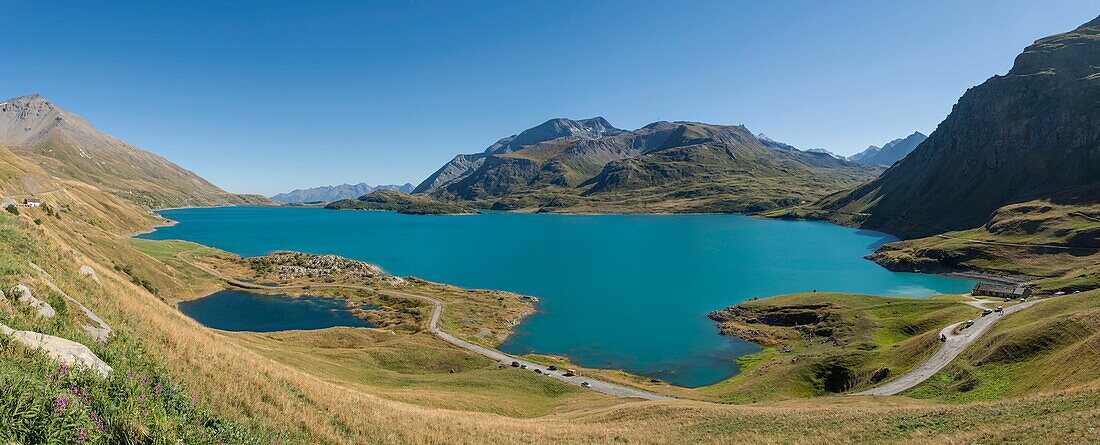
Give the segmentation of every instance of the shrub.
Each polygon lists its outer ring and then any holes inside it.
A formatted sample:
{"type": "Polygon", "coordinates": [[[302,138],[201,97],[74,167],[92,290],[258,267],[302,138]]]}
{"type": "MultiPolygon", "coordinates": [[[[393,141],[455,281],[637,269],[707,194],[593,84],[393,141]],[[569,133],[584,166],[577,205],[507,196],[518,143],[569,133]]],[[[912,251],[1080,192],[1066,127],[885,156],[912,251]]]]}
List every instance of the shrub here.
{"type": "Polygon", "coordinates": [[[19,215],[20,213],[17,207],[14,205],[9,204],[9,205],[5,207],[5,210],[14,215],[19,215]]]}

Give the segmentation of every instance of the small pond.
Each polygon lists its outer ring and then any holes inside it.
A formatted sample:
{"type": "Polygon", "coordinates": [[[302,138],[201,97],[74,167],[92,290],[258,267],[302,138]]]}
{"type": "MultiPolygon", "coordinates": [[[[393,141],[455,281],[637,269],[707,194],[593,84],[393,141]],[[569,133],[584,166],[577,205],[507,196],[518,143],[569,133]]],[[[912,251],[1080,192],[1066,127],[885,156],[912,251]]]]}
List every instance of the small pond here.
{"type": "MultiPolygon", "coordinates": [[[[320,329],[340,326],[353,327],[377,327],[355,316],[345,299],[311,296],[292,297],[287,295],[276,295],[260,294],[239,290],[224,290],[199,299],[179,303],[179,309],[185,314],[207,327],[228,331],[271,332],[275,331],[320,329]]],[[[378,308],[364,304],[363,309],[369,310],[378,308]]]]}

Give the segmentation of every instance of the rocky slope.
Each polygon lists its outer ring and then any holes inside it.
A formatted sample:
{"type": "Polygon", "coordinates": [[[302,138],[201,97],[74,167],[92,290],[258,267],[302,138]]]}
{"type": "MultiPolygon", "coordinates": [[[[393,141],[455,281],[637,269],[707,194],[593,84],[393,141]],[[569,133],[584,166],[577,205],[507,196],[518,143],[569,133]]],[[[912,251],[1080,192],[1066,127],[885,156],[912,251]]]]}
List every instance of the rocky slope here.
{"type": "Polygon", "coordinates": [[[1100,198],[1100,17],[1070,32],[1040,39],[1018,56],[1008,74],[995,76],[964,93],[950,114],[916,150],[875,179],[852,190],[825,198],[820,205],[834,220],[885,231],[907,238],[977,227],[989,221],[991,214],[1005,205],[1044,198],[1058,204],[1096,203],[1100,198]]]}
{"type": "Polygon", "coordinates": [[[633,131],[617,130],[600,117],[581,121],[555,119],[495,144],[483,153],[458,156],[417,187],[415,193],[426,193],[445,200],[471,201],[476,205],[508,210],[642,212],[733,212],[762,210],[811,200],[871,178],[880,171],[880,167],[856,165],[823,153],[801,151],[763,136],[757,137],[742,126],[728,126],[689,122],[657,122],[633,131]]]}
{"type": "Polygon", "coordinates": [[[431,175],[414,189],[414,193],[433,192],[469,175],[478,169],[490,155],[511,153],[522,147],[561,138],[595,139],[625,132],[614,127],[601,116],[588,119],[574,120],[560,118],[552,119],[518,134],[503,138],[491,145],[483,153],[467,154],[460,154],[431,175]]]}
{"type": "Polygon", "coordinates": [[[885,144],[881,147],[872,145],[863,151],[854,155],[847,157],[848,160],[860,164],[875,164],[889,166],[902,159],[914,150],[921,143],[928,137],[920,132],[915,132],[905,138],[896,139],[885,144]]]}
{"type": "Polygon", "coordinates": [[[0,143],[19,156],[41,166],[53,176],[85,182],[149,208],[188,206],[268,203],[264,197],[228,193],[193,173],[159,156],[135,147],[101,132],[80,117],[62,109],[38,95],[31,95],[0,102],[0,143]]]}
{"type": "Polygon", "coordinates": [[[352,199],[369,194],[377,190],[390,190],[405,193],[412,193],[414,186],[409,183],[402,185],[395,184],[372,186],[365,183],[357,184],[344,184],[333,186],[326,186],[303,189],[296,189],[290,192],[277,194],[268,198],[274,201],[284,203],[331,202],[346,199],[352,199]]]}

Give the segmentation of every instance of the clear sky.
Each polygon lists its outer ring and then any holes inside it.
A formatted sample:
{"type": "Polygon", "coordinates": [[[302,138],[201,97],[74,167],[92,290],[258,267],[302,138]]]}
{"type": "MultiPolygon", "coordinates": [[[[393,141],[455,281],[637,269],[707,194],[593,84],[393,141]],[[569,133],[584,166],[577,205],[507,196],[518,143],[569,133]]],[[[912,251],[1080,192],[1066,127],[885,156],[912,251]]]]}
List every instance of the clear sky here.
{"type": "Polygon", "coordinates": [[[270,194],[295,188],[348,182],[417,183],[457,153],[479,152],[494,141],[554,117],[584,118],[601,115],[620,128],[633,129],[656,120],[685,120],[744,125],[801,148],[824,148],[844,155],[918,131],[930,133],[966,89],[1008,69],[1017,53],[1037,38],[1075,28],[1100,14],[1098,0],[869,1],[567,2],[361,2],[310,4],[303,2],[72,2],[0,0],[4,36],[0,51],[0,99],[37,92],[116,137],[169,158],[231,191],[270,194]]]}

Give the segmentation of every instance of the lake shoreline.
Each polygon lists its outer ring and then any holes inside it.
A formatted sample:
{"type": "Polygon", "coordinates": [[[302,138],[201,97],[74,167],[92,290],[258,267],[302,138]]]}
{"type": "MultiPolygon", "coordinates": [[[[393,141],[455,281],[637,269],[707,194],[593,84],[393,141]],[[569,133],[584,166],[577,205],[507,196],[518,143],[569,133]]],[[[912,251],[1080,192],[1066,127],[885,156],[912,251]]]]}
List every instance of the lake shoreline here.
{"type": "MultiPolygon", "coordinates": [[[[623,370],[634,375],[645,376],[654,375],[644,371],[629,371],[631,368],[615,365],[611,365],[596,363],[586,363],[586,361],[591,361],[583,356],[576,356],[569,352],[559,349],[545,349],[536,346],[529,350],[535,354],[548,354],[566,357],[583,367],[606,369],[623,370]]],[[[623,216],[667,216],[671,217],[698,216],[737,216],[749,218],[751,220],[770,220],[770,218],[763,218],[756,214],[716,213],[690,214],[678,213],[636,214],[607,214],[581,213],[580,216],[588,215],[623,216]]],[[[552,312],[561,312],[555,308],[547,308],[541,304],[535,306],[533,312],[520,319],[513,327],[526,325],[530,326],[529,322],[535,317],[544,316],[552,312]]],[[[517,335],[526,335],[531,338],[528,332],[522,329],[511,329],[507,337],[496,343],[494,347],[499,348],[503,345],[515,339],[517,335]]],[[[723,307],[729,303],[736,303],[741,294],[735,292],[732,298],[718,303],[713,306],[706,309],[707,311],[723,307]]],[[[714,328],[713,323],[707,320],[706,335],[716,337],[722,337],[714,328]]],[[[496,214],[504,214],[520,216],[523,215],[533,215],[520,212],[498,211],[481,212],[487,215],[496,214]]],[[[761,293],[755,295],[765,296],[782,295],[790,292],[785,289],[778,289],[773,293],[761,293]]],[[[455,286],[453,287],[464,289],[494,289],[494,287],[477,286],[455,286]]],[[[895,238],[890,235],[881,232],[873,231],[873,236],[880,236],[886,239],[890,239],[895,238]]],[[[366,213],[383,215],[386,214],[398,214],[397,212],[389,211],[380,211],[376,212],[364,212],[366,213]]],[[[685,388],[698,387],[698,385],[687,383],[681,383],[671,382],[685,388]]],[[[733,373],[715,381],[719,383],[737,375],[737,371],[733,371],[733,373]]],[[[258,208],[260,209],[271,208],[271,206],[230,206],[240,208],[258,208]]],[[[710,225],[717,224],[720,226],[729,226],[721,220],[710,220],[710,225]]],[[[830,226],[845,227],[826,221],[815,221],[818,222],[825,222],[824,226],[830,226]]],[[[438,277],[430,281],[443,283],[447,283],[451,281],[444,279],[438,279],[438,277]]],[[[571,216],[563,214],[540,214],[547,217],[558,216],[571,216]]],[[[706,312],[701,312],[695,315],[705,320],[705,316],[706,312]]],[[[663,380],[668,381],[669,377],[665,374],[658,374],[663,380]]],[[[732,363],[738,355],[731,355],[730,363],[732,363]]],[[[498,289],[514,289],[514,287],[496,287],[498,289]]],[[[530,295],[532,292],[521,291],[518,293],[530,295]]],[[[286,209],[294,208],[294,206],[279,206],[286,209]]],[[[832,288],[827,286],[818,289],[818,291],[832,288]]],[[[888,270],[877,264],[873,267],[888,270]]],[[[920,275],[942,275],[940,274],[931,274],[923,273],[920,275]]],[[[750,293],[742,295],[746,297],[755,293],[750,293]]],[[[895,293],[886,295],[905,295],[895,293]]],[[[709,383],[702,386],[708,386],[714,383],[709,383]]],[[[329,250],[322,247],[321,251],[329,250]]],[[[609,224],[607,221],[599,224],[609,224]]],[[[862,257],[858,261],[865,261],[862,257]]],[[[667,226],[668,222],[664,223],[660,223],[667,226]]],[[[735,221],[734,228],[738,227],[735,221]]],[[[283,250],[284,246],[277,249],[283,250]]],[[[541,220],[539,217],[533,220],[541,220]]],[[[544,294],[539,296],[545,298],[544,294]]],[[[408,215],[411,216],[421,216],[419,215],[408,215]]],[[[377,261],[367,261],[373,263],[377,261]]],[[[390,264],[384,262],[380,264],[390,264]]],[[[530,334],[532,335],[540,335],[542,334],[530,334]]],[[[813,229],[819,231],[822,229],[813,229]]],[[[407,265],[404,269],[408,269],[407,265]]],[[[539,295],[536,291],[535,295],[539,295]]],[[[703,335],[700,331],[699,335],[703,335]]]]}

